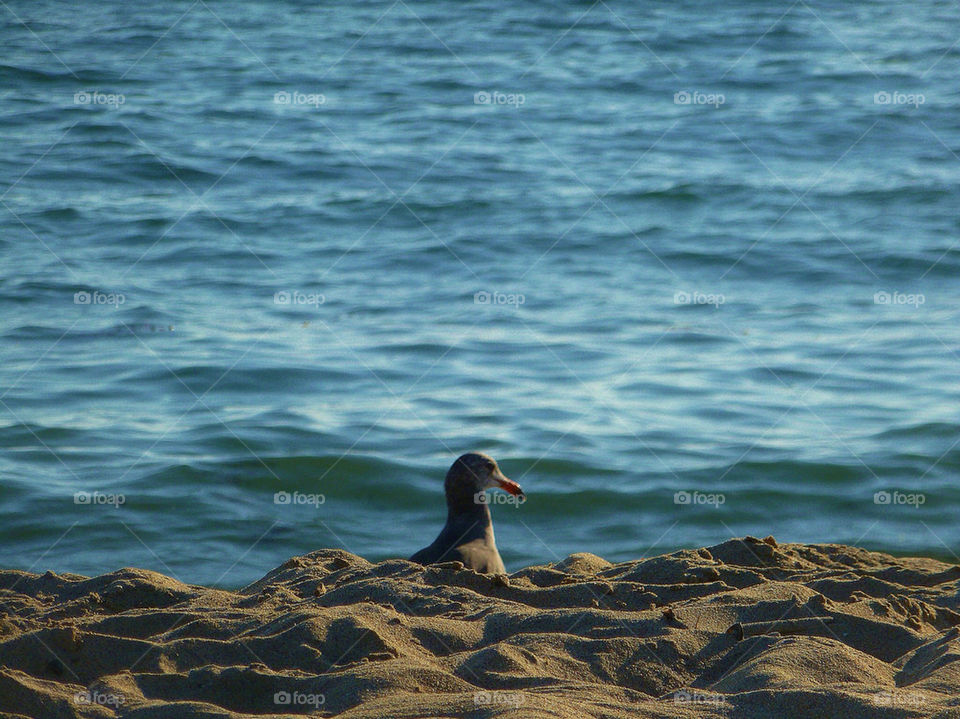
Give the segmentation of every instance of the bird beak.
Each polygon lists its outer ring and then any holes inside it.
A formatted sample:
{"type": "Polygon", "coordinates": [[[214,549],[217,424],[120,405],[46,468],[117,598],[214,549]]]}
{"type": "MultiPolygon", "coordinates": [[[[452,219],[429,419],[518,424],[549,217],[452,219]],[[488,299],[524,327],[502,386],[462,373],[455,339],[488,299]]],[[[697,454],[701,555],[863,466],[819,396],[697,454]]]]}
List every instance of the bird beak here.
{"type": "Polygon", "coordinates": [[[500,488],[506,491],[512,495],[521,497],[525,496],[523,491],[520,486],[520,485],[506,477],[498,468],[496,472],[492,477],[495,486],[500,488]]]}

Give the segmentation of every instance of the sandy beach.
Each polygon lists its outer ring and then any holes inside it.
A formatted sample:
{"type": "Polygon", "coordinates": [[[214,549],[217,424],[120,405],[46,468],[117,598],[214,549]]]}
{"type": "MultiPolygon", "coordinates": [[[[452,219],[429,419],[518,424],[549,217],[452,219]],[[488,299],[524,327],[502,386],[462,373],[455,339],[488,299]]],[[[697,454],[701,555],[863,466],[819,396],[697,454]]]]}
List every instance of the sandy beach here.
{"type": "Polygon", "coordinates": [[[570,717],[960,717],[959,567],[928,559],[903,559],[842,545],[777,544],[773,538],[744,537],[710,547],[616,564],[584,552],[550,565],[525,568],[510,575],[480,575],[453,562],[424,568],[400,559],[373,564],[342,550],[322,550],[292,559],[238,592],[187,585],[151,571],[127,568],[97,577],[0,571],[0,714],[4,717],[275,717],[305,715],[359,717],[551,716],[570,717]]]}

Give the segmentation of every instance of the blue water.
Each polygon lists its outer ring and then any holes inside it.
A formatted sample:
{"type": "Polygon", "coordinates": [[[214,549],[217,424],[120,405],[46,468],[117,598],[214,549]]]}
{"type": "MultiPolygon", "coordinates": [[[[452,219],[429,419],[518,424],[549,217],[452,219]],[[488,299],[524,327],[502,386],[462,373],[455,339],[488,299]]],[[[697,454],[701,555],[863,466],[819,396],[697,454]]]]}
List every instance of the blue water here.
{"type": "Polygon", "coordinates": [[[137,4],[8,2],[0,18],[0,567],[98,573],[129,565],[163,571],[189,582],[242,586],[294,554],[340,546],[373,560],[408,555],[433,539],[444,519],[440,480],[455,455],[470,449],[488,450],[529,493],[526,505],[493,507],[500,551],[511,570],[585,550],[621,561],[750,533],[786,541],[832,541],[957,561],[960,458],[960,287],[960,120],[958,12],[951,3],[697,2],[363,3],[183,2],[137,4]],[[313,504],[276,504],[278,491],[314,495],[313,504]]]}

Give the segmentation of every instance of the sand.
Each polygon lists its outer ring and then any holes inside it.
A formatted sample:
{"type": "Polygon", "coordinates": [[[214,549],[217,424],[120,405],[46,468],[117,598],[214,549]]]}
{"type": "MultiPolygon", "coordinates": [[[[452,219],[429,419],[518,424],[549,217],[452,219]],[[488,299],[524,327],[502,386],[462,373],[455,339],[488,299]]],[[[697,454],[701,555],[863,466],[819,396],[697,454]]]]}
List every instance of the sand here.
{"type": "Polygon", "coordinates": [[[323,550],[289,560],[252,585],[234,592],[187,585],[148,570],[124,569],[94,578],[65,574],[0,571],[0,717],[125,717],[129,719],[315,716],[370,717],[840,717],[960,717],[960,567],[926,559],[902,559],[847,546],[784,544],[747,537],[709,547],[614,565],[592,554],[575,554],[556,564],[526,568],[507,576],[480,575],[455,563],[423,567],[397,559],[374,564],[342,550],[323,550]]]}

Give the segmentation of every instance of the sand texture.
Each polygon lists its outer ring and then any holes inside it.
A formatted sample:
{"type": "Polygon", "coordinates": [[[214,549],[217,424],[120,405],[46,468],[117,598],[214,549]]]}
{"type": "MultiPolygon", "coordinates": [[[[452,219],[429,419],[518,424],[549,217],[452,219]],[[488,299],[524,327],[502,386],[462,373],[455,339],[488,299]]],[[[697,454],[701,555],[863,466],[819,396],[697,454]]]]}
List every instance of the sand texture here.
{"type": "Polygon", "coordinates": [[[399,559],[374,564],[341,550],[323,550],[289,560],[252,585],[234,592],[187,585],[148,570],[124,569],[98,577],[2,571],[0,579],[0,717],[127,717],[131,719],[317,716],[368,717],[775,717],[960,717],[960,567],[926,559],[903,559],[846,546],[785,544],[747,537],[708,547],[614,565],[592,554],[575,554],[556,564],[526,568],[507,576],[480,575],[453,562],[425,568],[399,559]]]}

